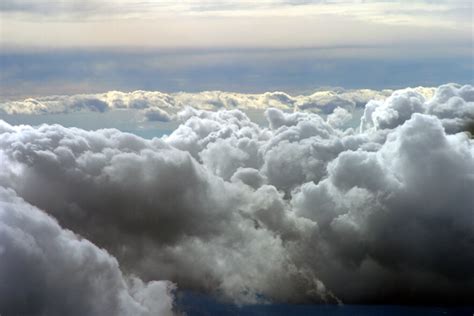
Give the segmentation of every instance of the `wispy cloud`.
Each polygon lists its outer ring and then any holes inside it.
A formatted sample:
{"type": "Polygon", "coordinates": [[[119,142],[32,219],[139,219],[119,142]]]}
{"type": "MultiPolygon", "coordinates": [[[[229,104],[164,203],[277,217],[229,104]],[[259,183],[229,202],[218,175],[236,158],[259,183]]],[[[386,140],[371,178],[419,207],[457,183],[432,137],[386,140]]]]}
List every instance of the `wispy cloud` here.
{"type": "Polygon", "coordinates": [[[18,1],[11,0],[2,2],[0,9],[2,17],[2,34],[1,41],[3,45],[58,46],[128,46],[132,45],[159,46],[230,46],[232,42],[236,46],[311,46],[318,42],[324,45],[347,42],[363,44],[378,44],[381,39],[389,37],[391,42],[407,37],[422,42],[434,35],[429,32],[420,33],[419,27],[435,29],[438,37],[462,37],[466,42],[470,35],[468,29],[472,22],[472,5],[463,1],[416,1],[412,2],[388,1],[320,1],[296,2],[274,1],[253,2],[245,1],[131,1],[85,1],[81,2],[57,1],[18,1]]]}
{"type": "Polygon", "coordinates": [[[407,2],[401,1],[351,1],[347,0],[337,1],[289,1],[267,0],[255,2],[246,0],[240,1],[191,0],[179,1],[152,1],[130,0],[106,1],[89,0],[77,2],[73,1],[60,1],[42,0],[32,1],[4,0],[0,6],[0,11],[14,13],[28,13],[41,15],[45,14],[74,16],[87,14],[91,18],[97,15],[103,15],[107,13],[117,14],[117,18],[123,18],[132,17],[136,14],[140,14],[142,18],[152,17],[156,14],[198,15],[255,16],[303,15],[338,14],[357,16],[362,18],[373,17],[378,20],[391,22],[390,17],[405,17],[414,16],[421,18],[444,13],[458,13],[462,16],[467,17],[465,9],[473,6],[467,1],[426,1],[420,0],[407,2]]]}

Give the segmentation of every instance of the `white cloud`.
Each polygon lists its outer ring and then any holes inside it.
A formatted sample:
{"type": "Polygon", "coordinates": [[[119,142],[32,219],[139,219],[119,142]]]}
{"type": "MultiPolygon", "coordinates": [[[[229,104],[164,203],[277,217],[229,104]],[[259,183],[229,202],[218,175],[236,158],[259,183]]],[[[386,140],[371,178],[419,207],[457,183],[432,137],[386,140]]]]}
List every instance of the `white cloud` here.
{"type": "Polygon", "coordinates": [[[175,116],[183,122],[170,136],[148,140],[116,130],[87,131],[47,124],[37,127],[0,124],[0,162],[7,167],[0,170],[0,185],[10,188],[29,203],[43,209],[63,226],[85,237],[114,255],[123,267],[146,280],[171,280],[182,288],[208,291],[242,303],[270,300],[288,302],[314,302],[323,301],[403,303],[467,303],[474,288],[472,244],[474,233],[472,224],[474,199],[474,143],[463,130],[461,122],[456,129],[447,129],[446,119],[467,123],[472,106],[472,86],[444,85],[435,90],[433,98],[425,97],[422,89],[409,89],[396,92],[386,100],[370,102],[365,109],[362,131],[342,131],[329,122],[345,120],[346,113],[339,109],[326,121],[315,113],[301,112],[288,113],[273,108],[265,111],[270,127],[260,127],[239,110],[209,111],[186,108],[175,116]]]}
{"type": "MultiPolygon", "coordinates": [[[[380,91],[364,89],[358,90],[349,90],[339,89],[337,90],[319,91],[310,95],[291,96],[283,92],[267,92],[260,94],[249,94],[215,91],[207,91],[196,93],[186,93],[182,92],[169,94],[156,91],[137,91],[129,92],[111,91],[100,94],[87,94],[67,96],[50,96],[14,101],[6,101],[0,104],[0,110],[8,114],[28,114],[32,115],[54,113],[66,113],[78,111],[92,111],[101,112],[113,110],[128,109],[143,111],[146,117],[154,115],[150,113],[159,113],[163,118],[171,115],[167,112],[175,112],[186,107],[207,110],[230,109],[259,109],[276,108],[286,110],[319,111],[330,114],[337,106],[351,110],[356,107],[363,107],[370,99],[383,100],[391,94],[392,90],[384,90],[380,91]]],[[[433,89],[425,88],[426,92],[433,89]]]]}
{"type": "Polygon", "coordinates": [[[470,121],[474,120],[474,88],[469,85],[462,86],[454,84],[447,84],[441,86],[435,90],[432,98],[427,98],[420,90],[412,89],[401,90],[397,91],[384,101],[371,101],[366,105],[361,124],[361,129],[373,128],[377,129],[394,128],[402,124],[409,119],[415,113],[423,113],[434,115],[439,118],[448,132],[455,132],[461,130],[470,121]]]}
{"type": "Polygon", "coordinates": [[[347,110],[343,108],[339,107],[335,108],[332,114],[328,115],[327,120],[328,124],[332,126],[337,128],[339,127],[340,128],[344,126],[351,120],[352,116],[352,114],[347,110]]]}

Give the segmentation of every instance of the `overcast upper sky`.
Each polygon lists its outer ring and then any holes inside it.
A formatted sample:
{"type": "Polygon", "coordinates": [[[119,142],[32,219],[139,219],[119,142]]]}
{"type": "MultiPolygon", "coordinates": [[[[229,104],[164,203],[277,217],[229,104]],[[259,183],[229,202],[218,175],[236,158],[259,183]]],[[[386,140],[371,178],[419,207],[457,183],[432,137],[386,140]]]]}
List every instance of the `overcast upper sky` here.
{"type": "Polygon", "coordinates": [[[374,46],[398,43],[417,45],[438,43],[442,39],[456,45],[465,44],[471,37],[472,6],[469,1],[280,1],[273,0],[255,1],[206,1],[202,0],[168,1],[151,1],[127,0],[109,1],[7,0],[2,2],[2,45],[53,47],[101,47],[106,46],[185,47],[315,47],[341,45],[367,45],[374,46]]]}
{"type": "Polygon", "coordinates": [[[262,92],[268,90],[303,91],[325,86],[342,86],[352,88],[395,88],[410,85],[436,85],[449,81],[472,83],[472,5],[470,1],[304,1],[206,1],[202,0],[164,1],[122,0],[115,1],[3,0],[0,5],[0,38],[1,96],[6,97],[63,93],[96,92],[111,89],[133,90],[142,89],[167,91],[230,90],[245,92],[262,92]]]}

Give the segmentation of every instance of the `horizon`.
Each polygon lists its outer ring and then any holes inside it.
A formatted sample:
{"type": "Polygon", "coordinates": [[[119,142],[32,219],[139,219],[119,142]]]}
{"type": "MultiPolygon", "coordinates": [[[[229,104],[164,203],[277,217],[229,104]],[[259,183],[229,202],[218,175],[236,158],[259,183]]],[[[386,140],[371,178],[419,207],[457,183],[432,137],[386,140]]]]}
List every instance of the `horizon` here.
{"type": "Polygon", "coordinates": [[[4,0],[0,2],[0,316],[60,316],[327,315],[462,315],[474,313],[474,76],[474,3],[463,0],[223,0],[4,0]]]}
{"type": "Polygon", "coordinates": [[[0,76],[0,96],[17,97],[23,95],[73,94],[115,90],[157,90],[165,92],[215,90],[246,92],[261,92],[275,90],[300,93],[326,86],[340,86],[346,88],[404,88],[410,86],[437,86],[449,82],[468,84],[473,82],[472,43],[472,4],[468,1],[304,1],[283,1],[271,0],[255,3],[244,1],[198,1],[188,0],[179,2],[125,0],[118,2],[92,0],[82,1],[26,1],[7,0],[0,5],[0,66],[4,72],[0,76]]]}

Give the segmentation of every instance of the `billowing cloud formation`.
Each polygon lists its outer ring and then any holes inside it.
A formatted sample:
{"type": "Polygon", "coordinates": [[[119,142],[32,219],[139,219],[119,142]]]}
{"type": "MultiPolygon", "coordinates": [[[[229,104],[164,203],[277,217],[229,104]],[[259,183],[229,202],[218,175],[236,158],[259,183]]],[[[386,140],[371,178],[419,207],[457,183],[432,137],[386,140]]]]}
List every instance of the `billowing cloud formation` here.
{"type": "MultiPolygon", "coordinates": [[[[312,226],[308,220],[296,218],[286,211],[286,204],[274,187],[265,186],[256,191],[241,183],[230,183],[208,171],[207,167],[199,163],[187,152],[178,150],[159,139],[147,140],[114,130],[92,132],[45,125],[38,129],[3,125],[1,145],[4,162],[10,166],[1,176],[1,183],[12,187],[27,200],[47,210],[65,226],[78,232],[114,253],[124,265],[147,278],[177,280],[179,285],[224,291],[226,295],[239,300],[255,300],[255,293],[264,293],[273,298],[283,299],[305,297],[307,292],[322,288],[317,279],[309,273],[300,271],[286,254],[282,239],[294,242],[312,226]],[[258,220],[278,231],[278,235],[255,227],[258,220]],[[281,274],[281,286],[285,285],[284,293],[270,280],[281,274]],[[273,265],[260,271],[270,257],[273,265]],[[260,255],[269,251],[265,258],[260,255]],[[301,282],[307,283],[303,288],[301,282]]],[[[220,112],[223,123],[232,120],[259,129],[240,112],[220,112]]]]}
{"type": "Polygon", "coordinates": [[[204,290],[238,302],[269,300],[295,302],[364,302],[469,303],[474,289],[474,256],[471,250],[474,246],[474,142],[466,133],[451,129],[446,119],[468,122],[473,103],[471,86],[446,85],[438,88],[431,99],[412,89],[399,91],[383,102],[370,102],[366,107],[361,131],[337,129],[348,115],[341,106],[325,120],[315,113],[301,112],[287,113],[275,108],[266,111],[269,128],[259,127],[238,109],[213,112],[188,108],[176,115],[183,122],[170,136],[148,140],[116,130],[87,131],[55,125],[43,125],[39,127],[0,125],[0,160],[5,167],[0,172],[0,184],[13,190],[24,199],[55,217],[61,225],[78,233],[112,253],[124,267],[146,280],[172,280],[180,287],[204,290]]]}
{"type": "Polygon", "coordinates": [[[144,283],[136,277],[124,277],[115,258],[86,240],[80,238],[70,231],[62,229],[53,218],[16,196],[14,191],[0,187],[0,314],[5,315],[128,315],[172,315],[173,298],[170,292],[174,286],[164,281],[144,283]]]}
{"type": "MultiPolygon", "coordinates": [[[[150,120],[167,119],[171,118],[167,112],[175,112],[188,106],[198,109],[210,110],[227,109],[264,109],[272,107],[287,110],[313,111],[331,113],[337,106],[349,110],[353,109],[357,106],[362,107],[370,100],[383,100],[391,94],[392,90],[385,90],[379,91],[366,89],[354,90],[340,90],[319,91],[309,95],[291,96],[283,92],[268,92],[261,94],[246,94],[217,91],[208,91],[197,93],[186,93],[182,92],[169,94],[155,91],[136,91],[127,93],[116,91],[99,94],[64,96],[54,96],[35,98],[29,98],[22,101],[7,101],[0,104],[0,111],[9,114],[32,114],[65,113],[79,111],[90,111],[101,112],[119,109],[132,109],[144,111],[144,117],[150,120]]],[[[430,98],[434,89],[428,88],[417,88],[430,98]]]]}
{"type": "Polygon", "coordinates": [[[461,86],[451,84],[440,86],[435,92],[432,98],[426,98],[426,95],[421,94],[412,89],[400,90],[393,93],[390,97],[383,101],[371,101],[366,105],[361,127],[363,129],[372,127],[376,129],[392,129],[402,124],[409,119],[415,113],[424,113],[434,115],[440,119],[446,129],[450,132],[457,131],[465,127],[466,123],[474,120],[474,91],[473,87],[469,85],[461,86]]]}

